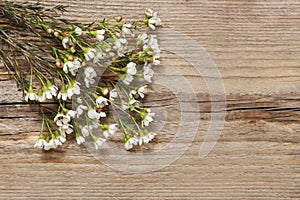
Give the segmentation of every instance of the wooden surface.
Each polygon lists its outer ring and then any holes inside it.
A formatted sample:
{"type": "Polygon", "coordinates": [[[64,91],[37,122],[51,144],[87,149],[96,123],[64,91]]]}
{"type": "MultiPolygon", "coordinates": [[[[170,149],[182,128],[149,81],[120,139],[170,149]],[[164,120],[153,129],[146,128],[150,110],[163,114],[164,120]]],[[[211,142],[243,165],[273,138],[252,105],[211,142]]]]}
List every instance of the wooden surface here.
{"type": "MultiPolygon", "coordinates": [[[[39,117],[34,108],[25,104],[13,81],[1,70],[0,78],[0,199],[152,199],[289,199],[300,199],[300,25],[300,1],[294,0],[204,0],[126,1],[116,0],[112,1],[42,0],[42,5],[51,6],[58,3],[70,6],[67,17],[85,22],[123,14],[124,18],[133,19],[142,15],[144,8],[150,7],[158,10],[165,26],[192,37],[211,55],[222,75],[227,95],[226,121],[222,135],[212,152],[204,159],[198,159],[199,150],[207,126],[210,114],[209,95],[202,78],[194,73],[190,66],[175,56],[165,54],[164,61],[178,68],[196,88],[201,117],[199,132],[193,143],[185,154],[171,165],[157,171],[141,174],[131,174],[121,173],[102,164],[97,160],[83,147],[77,145],[74,141],[70,141],[61,149],[48,152],[42,152],[32,147],[37,138],[39,130],[39,117]]],[[[166,106],[173,104],[173,98],[168,98],[159,90],[153,100],[149,97],[146,103],[151,106],[155,105],[166,106]]],[[[161,133],[153,145],[168,143],[169,133],[167,129],[161,133]]]]}

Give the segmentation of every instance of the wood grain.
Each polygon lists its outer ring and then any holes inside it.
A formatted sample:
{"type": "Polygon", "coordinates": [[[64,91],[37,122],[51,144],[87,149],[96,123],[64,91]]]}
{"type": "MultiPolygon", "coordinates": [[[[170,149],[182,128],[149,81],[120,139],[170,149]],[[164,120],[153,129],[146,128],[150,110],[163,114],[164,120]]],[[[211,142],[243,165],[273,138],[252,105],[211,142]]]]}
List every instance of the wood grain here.
{"type": "MultiPolygon", "coordinates": [[[[106,166],[91,155],[85,147],[79,146],[73,141],[69,141],[63,148],[48,152],[44,152],[31,148],[38,136],[40,124],[36,108],[25,104],[12,79],[1,69],[0,80],[0,199],[160,199],[300,199],[300,66],[300,2],[293,0],[282,1],[278,0],[182,0],[120,1],[41,0],[41,3],[46,6],[61,4],[70,6],[66,17],[86,22],[100,20],[104,17],[120,15],[129,20],[141,16],[144,9],[148,7],[158,10],[165,26],[190,36],[206,49],[220,70],[226,90],[226,113],[226,121],[222,135],[211,153],[203,159],[199,159],[198,153],[209,123],[211,112],[211,104],[204,78],[196,74],[192,67],[182,59],[166,53],[163,54],[163,62],[174,67],[190,81],[198,97],[189,101],[199,106],[201,121],[198,133],[192,144],[182,157],[163,169],[142,174],[130,174],[117,171],[106,166]]],[[[169,91],[153,87],[145,103],[150,107],[167,108],[176,113],[176,100],[169,91]]],[[[177,118],[171,114],[169,120],[170,127],[163,130],[148,148],[153,148],[168,144],[173,136],[171,130],[176,128],[177,118]]],[[[169,74],[156,70],[167,78],[169,74]]]]}

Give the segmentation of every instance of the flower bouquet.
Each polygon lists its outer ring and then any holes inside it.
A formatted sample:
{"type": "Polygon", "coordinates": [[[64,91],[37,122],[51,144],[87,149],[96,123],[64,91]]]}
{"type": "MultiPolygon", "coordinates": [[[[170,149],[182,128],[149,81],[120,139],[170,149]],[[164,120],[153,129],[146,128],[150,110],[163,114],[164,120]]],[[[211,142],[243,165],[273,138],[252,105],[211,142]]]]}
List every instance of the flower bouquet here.
{"type": "Polygon", "coordinates": [[[142,106],[140,102],[144,98],[147,87],[154,73],[152,67],[159,64],[160,52],[156,36],[149,32],[153,32],[161,23],[160,19],[154,11],[147,9],[143,18],[132,22],[124,22],[121,16],[104,19],[100,22],[94,22],[86,24],[62,18],[67,7],[59,5],[52,8],[45,8],[39,4],[0,2],[0,45],[0,66],[4,67],[15,80],[19,89],[23,92],[25,101],[38,107],[41,115],[41,130],[37,141],[34,146],[46,150],[54,149],[63,144],[70,134],[74,134],[78,144],[82,144],[88,139],[93,141],[97,150],[103,143],[108,141],[117,132],[121,133],[126,151],[137,145],[150,142],[157,134],[150,131],[148,126],[153,120],[154,113],[149,108],[142,106]]]}

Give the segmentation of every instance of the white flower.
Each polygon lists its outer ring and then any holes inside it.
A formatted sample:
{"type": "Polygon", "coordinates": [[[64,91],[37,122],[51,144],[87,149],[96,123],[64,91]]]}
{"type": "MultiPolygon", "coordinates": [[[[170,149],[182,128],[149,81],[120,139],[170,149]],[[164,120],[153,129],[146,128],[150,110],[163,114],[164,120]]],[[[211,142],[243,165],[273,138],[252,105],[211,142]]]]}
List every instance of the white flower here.
{"type": "Polygon", "coordinates": [[[81,69],[81,62],[82,62],[80,58],[76,58],[72,61],[68,61],[64,63],[63,67],[63,71],[66,73],[70,72],[73,76],[75,76],[79,69],[80,67],[81,69]]]}
{"type": "Polygon", "coordinates": [[[54,85],[52,85],[49,81],[50,84],[47,86],[50,91],[50,92],[55,98],[57,96],[58,88],[54,85]]]}
{"type": "Polygon", "coordinates": [[[76,135],[76,140],[78,145],[79,145],[85,142],[85,141],[84,137],[80,136],[81,135],[76,135]]]}
{"type": "Polygon", "coordinates": [[[157,26],[161,25],[161,19],[156,16],[154,17],[153,17],[150,19],[149,19],[148,23],[149,27],[153,30],[155,30],[157,26]]]}
{"type": "Polygon", "coordinates": [[[99,113],[94,109],[89,109],[89,110],[87,114],[90,119],[100,119],[102,117],[106,117],[106,113],[105,112],[101,112],[99,113]]]}
{"type": "Polygon", "coordinates": [[[145,15],[148,17],[152,17],[154,13],[154,11],[152,9],[148,8],[145,10],[145,15]]]}
{"type": "Polygon", "coordinates": [[[98,108],[102,108],[108,105],[108,99],[102,96],[99,96],[96,100],[96,104],[98,108]]]}
{"type": "Polygon", "coordinates": [[[83,112],[88,110],[88,107],[84,105],[79,105],[76,110],[77,114],[77,116],[80,116],[83,112]]]}
{"type": "Polygon", "coordinates": [[[89,48],[84,55],[85,56],[85,60],[88,61],[89,61],[95,57],[96,53],[96,49],[92,48],[89,48]]]}
{"type": "Polygon", "coordinates": [[[143,46],[143,50],[144,50],[150,47],[153,51],[154,52],[148,52],[148,54],[159,54],[161,52],[159,48],[158,41],[159,40],[157,40],[155,35],[150,35],[149,39],[148,39],[146,44],[143,46]]]}
{"type": "Polygon", "coordinates": [[[127,42],[128,41],[124,38],[120,38],[116,40],[115,45],[118,49],[122,49],[123,51],[123,47],[127,42]]]}
{"type": "Polygon", "coordinates": [[[37,148],[43,148],[45,143],[47,142],[43,139],[39,139],[35,144],[34,147],[37,148]]]}
{"type": "Polygon", "coordinates": [[[44,145],[44,150],[50,150],[50,147],[48,142],[45,142],[44,145]]]}
{"type": "Polygon", "coordinates": [[[45,150],[55,149],[57,146],[56,142],[52,139],[47,143],[46,144],[44,147],[45,150]]]}
{"type": "Polygon", "coordinates": [[[160,57],[160,55],[159,54],[155,54],[154,56],[153,54],[153,64],[155,65],[159,65],[160,63],[160,61],[158,60],[160,57]]]}
{"type": "Polygon", "coordinates": [[[68,37],[65,37],[64,39],[63,37],[62,44],[65,49],[67,49],[69,48],[69,42],[72,40],[68,37]]]}
{"type": "Polygon", "coordinates": [[[130,74],[126,74],[123,80],[123,82],[127,85],[129,85],[132,81],[133,80],[134,80],[133,76],[130,74]]]}
{"type": "Polygon", "coordinates": [[[128,150],[132,149],[133,147],[133,146],[129,141],[129,139],[124,145],[125,149],[128,150]]]}
{"type": "Polygon", "coordinates": [[[99,65],[102,64],[98,62],[102,59],[103,59],[103,53],[102,52],[98,52],[94,58],[93,61],[93,63],[98,63],[99,65]]]}
{"type": "Polygon", "coordinates": [[[67,96],[70,100],[71,99],[74,93],[73,90],[73,88],[68,88],[67,91],[67,96]]]}
{"type": "Polygon", "coordinates": [[[65,101],[67,100],[68,96],[68,94],[65,88],[63,89],[61,89],[58,94],[57,97],[57,99],[61,99],[65,101]]]}
{"type": "Polygon", "coordinates": [[[144,86],[143,86],[139,88],[136,90],[132,90],[129,92],[129,96],[132,98],[136,97],[137,93],[139,97],[144,98],[145,95],[144,95],[146,87],[148,86],[146,85],[144,86]]]}
{"type": "Polygon", "coordinates": [[[43,96],[47,99],[52,99],[52,94],[48,87],[46,86],[44,86],[43,92],[43,96]]]}
{"type": "Polygon", "coordinates": [[[137,39],[137,43],[138,45],[142,44],[143,45],[147,44],[148,40],[148,35],[145,33],[143,33],[139,35],[137,39]]]}
{"type": "Polygon", "coordinates": [[[119,39],[115,41],[115,45],[117,49],[117,52],[118,56],[122,57],[123,55],[124,57],[124,46],[126,45],[127,41],[125,38],[119,38],[119,39]]]}
{"type": "Polygon", "coordinates": [[[54,119],[54,121],[57,125],[58,126],[62,126],[69,123],[71,120],[70,116],[59,113],[59,114],[56,115],[54,119]]]}
{"type": "Polygon", "coordinates": [[[136,137],[132,137],[128,139],[124,145],[125,149],[128,150],[132,149],[133,147],[133,145],[137,145],[139,141],[136,137]]]}
{"type": "Polygon", "coordinates": [[[76,81],[73,83],[73,90],[74,94],[79,95],[80,93],[80,86],[82,84],[76,81]]]}
{"type": "Polygon", "coordinates": [[[154,73],[155,72],[151,69],[151,65],[149,64],[147,65],[145,65],[143,69],[143,75],[145,80],[149,82],[152,82],[151,78],[153,77],[154,73]]]}
{"type": "Polygon", "coordinates": [[[73,126],[69,124],[65,124],[65,125],[59,127],[59,132],[60,130],[61,135],[65,137],[67,133],[68,134],[71,134],[73,131],[73,126]]]}
{"type": "Polygon", "coordinates": [[[109,99],[112,101],[114,101],[118,96],[117,90],[115,89],[114,89],[110,91],[109,99]]]}
{"type": "Polygon", "coordinates": [[[75,94],[79,95],[80,93],[80,83],[76,81],[73,81],[68,83],[67,95],[69,99],[71,99],[73,95],[74,94],[75,94]]]}
{"type": "Polygon", "coordinates": [[[70,118],[74,118],[76,116],[77,112],[72,110],[69,110],[66,115],[72,117],[70,118]]]}
{"type": "Polygon", "coordinates": [[[122,27],[122,32],[125,34],[131,34],[131,29],[132,25],[130,24],[124,24],[122,27]]]}
{"type": "Polygon", "coordinates": [[[131,105],[139,104],[139,101],[135,99],[130,99],[129,103],[128,101],[129,105],[131,105]]]}
{"type": "Polygon", "coordinates": [[[81,132],[84,138],[85,137],[89,136],[89,134],[91,130],[93,127],[89,125],[86,125],[81,128],[81,132]]]}
{"type": "Polygon", "coordinates": [[[79,36],[81,35],[83,31],[82,30],[80,27],[76,27],[75,30],[75,34],[79,36]]]}
{"type": "Polygon", "coordinates": [[[129,108],[128,104],[126,104],[123,102],[122,101],[121,108],[121,109],[125,111],[126,110],[129,108]]]}
{"type": "Polygon", "coordinates": [[[96,38],[100,41],[104,40],[104,38],[105,30],[103,29],[99,30],[97,30],[96,33],[96,38]]]}
{"type": "Polygon", "coordinates": [[[110,135],[114,135],[115,131],[116,133],[117,127],[119,125],[115,124],[110,124],[107,128],[106,126],[104,132],[103,130],[103,134],[107,139],[109,136],[110,135]]]}
{"type": "Polygon", "coordinates": [[[135,75],[137,73],[136,64],[137,63],[131,62],[127,64],[126,68],[126,72],[131,75],[135,75]]]}
{"type": "Polygon", "coordinates": [[[44,150],[51,150],[49,149],[53,148],[53,140],[50,145],[50,143],[51,139],[49,142],[45,142],[44,145],[44,150]]]}
{"type": "Polygon", "coordinates": [[[31,86],[30,85],[28,92],[26,93],[25,100],[26,101],[28,102],[30,100],[31,101],[38,100],[38,97],[33,90],[31,86]]]}
{"type": "Polygon", "coordinates": [[[38,101],[40,102],[44,102],[46,98],[43,92],[42,94],[38,95],[37,96],[38,101]]]}
{"type": "Polygon", "coordinates": [[[99,137],[95,142],[95,149],[98,150],[99,148],[100,147],[101,147],[106,140],[106,139],[99,137]]]}
{"type": "Polygon", "coordinates": [[[54,138],[53,140],[52,138],[55,148],[58,146],[62,145],[62,143],[56,138],[54,138]]]}
{"type": "Polygon", "coordinates": [[[73,68],[73,64],[74,65],[72,61],[67,61],[69,62],[65,62],[63,68],[64,72],[68,73],[68,69],[71,68],[73,68]]]}
{"type": "Polygon", "coordinates": [[[76,101],[78,104],[82,104],[83,102],[81,97],[77,97],[76,100],[76,101]]]}
{"type": "Polygon", "coordinates": [[[141,138],[144,144],[145,143],[149,143],[156,135],[156,133],[151,132],[141,138]]]}
{"type": "Polygon", "coordinates": [[[101,88],[101,90],[102,94],[106,96],[108,94],[109,90],[106,88],[101,88]]]}
{"type": "Polygon", "coordinates": [[[84,79],[86,87],[90,87],[90,84],[94,84],[95,82],[94,78],[98,75],[97,74],[95,70],[93,70],[95,69],[91,67],[87,67],[84,71],[85,77],[84,79]]]}
{"type": "Polygon", "coordinates": [[[153,120],[153,115],[154,117],[155,113],[151,113],[151,110],[149,109],[147,109],[147,113],[142,115],[143,116],[141,116],[143,121],[142,122],[144,126],[148,126],[153,120]]]}
{"type": "Polygon", "coordinates": [[[150,9],[146,9],[145,14],[149,19],[148,22],[149,27],[153,30],[155,30],[156,26],[162,25],[161,24],[161,19],[157,16],[157,12],[155,12],[150,9]]]}
{"type": "Polygon", "coordinates": [[[66,138],[62,136],[58,136],[57,139],[62,143],[64,143],[66,140],[66,138]]]}

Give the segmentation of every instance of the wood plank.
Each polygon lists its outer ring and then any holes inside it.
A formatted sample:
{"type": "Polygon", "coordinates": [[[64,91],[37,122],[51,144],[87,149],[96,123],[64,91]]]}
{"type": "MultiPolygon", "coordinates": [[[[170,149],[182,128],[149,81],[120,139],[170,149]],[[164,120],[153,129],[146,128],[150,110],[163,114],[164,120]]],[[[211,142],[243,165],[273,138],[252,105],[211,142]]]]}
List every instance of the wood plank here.
{"type": "MultiPolygon", "coordinates": [[[[220,70],[226,91],[226,99],[220,99],[226,103],[226,120],[221,137],[210,154],[203,159],[199,159],[199,150],[205,136],[212,115],[209,91],[205,82],[205,77],[200,76],[190,64],[175,55],[163,52],[163,63],[173,67],[189,81],[195,91],[196,99],[189,99],[190,103],[199,106],[200,124],[197,135],[185,154],[169,166],[153,172],[138,174],[120,172],[107,166],[94,158],[92,154],[83,146],[78,146],[74,140],[68,142],[63,147],[53,151],[45,152],[32,148],[38,136],[40,124],[36,107],[25,104],[13,81],[1,68],[0,77],[0,199],[86,199],[241,199],[300,199],[300,97],[299,93],[300,83],[300,2],[293,0],[282,1],[278,0],[255,1],[223,0],[180,0],[120,1],[41,0],[42,5],[51,6],[58,4],[69,5],[70,12],[66,14],[67,18],[87,22],[121,14],[124,18],[133,19],[142,15],[144,8],[150,7],[158,10],[165,26],[190,36],[206,49],[220,70]]],[[[154,86],[145,102],[147,106],[169,110],[169,124],[146,149],[156,149],[168,144],[174,136],[178,120],[175,115],[178,111],[176,99],[169,90],[154,86]]],[[[171,75],[157,67],[156,74],[171,79],[171,75]]],[[[186,113],[199,111],[185,109],[186,113]]],[[[14,2],[25,2],[20,0],[14,2]]]]}

